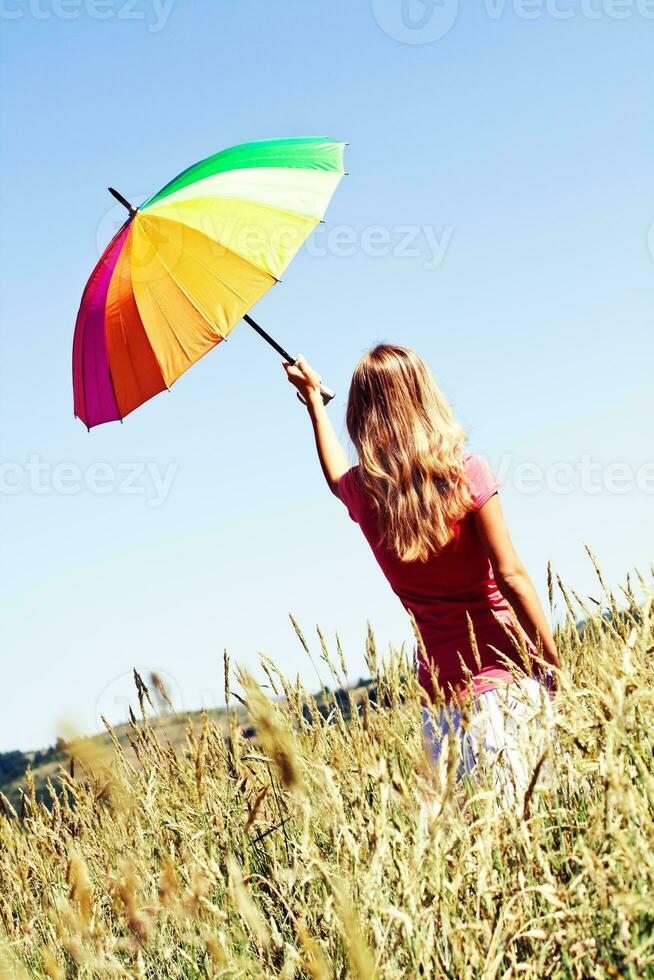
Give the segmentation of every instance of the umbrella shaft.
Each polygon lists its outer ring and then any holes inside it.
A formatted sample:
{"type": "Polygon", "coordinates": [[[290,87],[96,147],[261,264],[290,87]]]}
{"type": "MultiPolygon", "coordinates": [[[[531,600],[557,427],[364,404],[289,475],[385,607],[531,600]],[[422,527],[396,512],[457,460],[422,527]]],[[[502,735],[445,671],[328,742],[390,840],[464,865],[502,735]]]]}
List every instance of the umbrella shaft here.
{"type": "Polygon", "coordinates": [[[295,364],[295,359],[282,347],[261,327],[247,314],[242,318],[265,340],[287,361],[291,364],[295,364]]]}

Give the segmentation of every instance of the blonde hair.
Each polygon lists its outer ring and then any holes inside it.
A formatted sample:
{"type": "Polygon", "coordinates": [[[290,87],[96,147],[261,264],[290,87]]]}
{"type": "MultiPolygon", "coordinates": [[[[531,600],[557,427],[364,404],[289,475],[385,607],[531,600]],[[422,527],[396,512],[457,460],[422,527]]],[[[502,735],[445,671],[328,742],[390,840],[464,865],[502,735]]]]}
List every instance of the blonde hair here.
{"type": "Polygon", "coordinates": [[[358,453],[360,484],[372,501],[380,521],[381,540],[403,561],[425,561],[451,541],[454,526],[470,509],[472,501],[464,470],[462,449],[467,435],[454,418],[449,405],[424,362],[411,349],[391,344],[380,344],[364,355],[355,369],[349,392],[346,419],[347,429],[358,453]]]}

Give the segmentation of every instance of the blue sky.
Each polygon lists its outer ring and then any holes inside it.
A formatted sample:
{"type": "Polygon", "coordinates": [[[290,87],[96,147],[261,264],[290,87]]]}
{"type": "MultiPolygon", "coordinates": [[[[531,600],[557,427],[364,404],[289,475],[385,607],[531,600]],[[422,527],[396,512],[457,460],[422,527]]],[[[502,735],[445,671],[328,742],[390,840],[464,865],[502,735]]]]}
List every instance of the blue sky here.
{"type": "Polygon", "coordinates": [[[376,567],[358,530],[322,484],[307,418],[285,380],[278,359],[244,324],[165,393],[119,423],[87,431],[73,416],[70,369],[73,326],[83,286],[120,213],[105,190],[109,183],[138,202],[196,159],[238,142],[276,136],[325,135],[349,141],[347,170],[318,235],[254,314],[290,351],[304,353],[338,394],[330,411],[341,433],[350,371],[364,350],[382,339],[406,343],[425,356],[470,434],[470,445],[505,474],[504,507],[516,543],[542,594],[547,560],[582,594],[598,594],[583,542],[594,548],[612,584],[653,556],[652,323],[654,211],[651,47],[654,25],[645,2],[470,2],[265,0],[174,1],[6,0],[0,5],[2,106],[2,333],[0,405],[3,685],[0,750],[51,743],[65,718],[93,732],[100,711],[123,721],[132,665],[163,672],[183,709],[222,703],[222,650],[256,673],[259,650],[316,689],[316,671],[298,644],[286,615],[292,611],[309,636],[319,623],[331,641],[339,629],[352,680],[364,673],[365,621],[371,620],[382,651],[411,637],[405,614],[376,567]]]}

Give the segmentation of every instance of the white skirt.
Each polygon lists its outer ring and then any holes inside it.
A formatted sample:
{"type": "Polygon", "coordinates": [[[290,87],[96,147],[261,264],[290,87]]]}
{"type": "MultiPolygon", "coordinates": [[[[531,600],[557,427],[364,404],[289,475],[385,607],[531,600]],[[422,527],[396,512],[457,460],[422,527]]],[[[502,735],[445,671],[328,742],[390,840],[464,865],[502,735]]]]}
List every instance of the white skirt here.
{"type": "Polygon", "coordinates": [[[467,724],[463,724],[461,712],[457,708],[446,706],[434,712],[422,706],[422,726],[424,746],[433,765],[444,774],[447,770],[450,751],[457,752],[457,779],[491,768],[494,786],[510,807],[521,802],[532,778],[536,766],[542,758],[554,723],[554,714],[551,698],[545,686],[532,677],[525,677],[473,697],[467,724]]]}

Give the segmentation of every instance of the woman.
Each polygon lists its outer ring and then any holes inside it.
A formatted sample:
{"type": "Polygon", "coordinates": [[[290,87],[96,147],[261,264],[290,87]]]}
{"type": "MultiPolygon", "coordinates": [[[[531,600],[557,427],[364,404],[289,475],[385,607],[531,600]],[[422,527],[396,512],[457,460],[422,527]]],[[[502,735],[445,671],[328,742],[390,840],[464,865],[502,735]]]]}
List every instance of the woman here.
{"type": "Polygon", "coordinates": [[[466,438],[423,361],[411,349],[383,343],[364,355],[354,371],[347,406],[347,429],[358,454],[359,464],[352,468],[329,420],[320,392],[320,378],[301,356],[294,365],[283,363],[289,379],[306,402],[324,475],[332,492],[341,499],[367,539],[382,570],[406,609],[412,612],[422,640],[419,661],[424,738],[434,763],[448,734],[453,733],[461,757],[459,775],[474,768],[479,754],[494,756],[496,782],[512,800],[516,785],[524,791],[530,775],[521,741],[533,718],[551,711],[541,670],[532,658],[539,648],[543,662],[558,668],[557,650],[537,593],[512,544],[503,517],[497,492],[500,484],[484,460],[462,450],[466,438]],[[467,704],[468,723],[462,724],[462,711],[467,704]]]}

